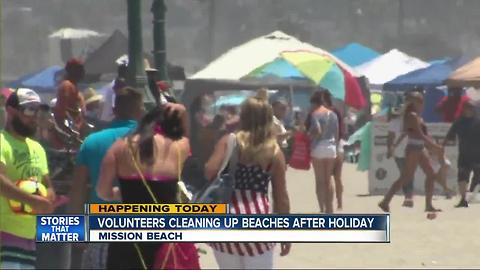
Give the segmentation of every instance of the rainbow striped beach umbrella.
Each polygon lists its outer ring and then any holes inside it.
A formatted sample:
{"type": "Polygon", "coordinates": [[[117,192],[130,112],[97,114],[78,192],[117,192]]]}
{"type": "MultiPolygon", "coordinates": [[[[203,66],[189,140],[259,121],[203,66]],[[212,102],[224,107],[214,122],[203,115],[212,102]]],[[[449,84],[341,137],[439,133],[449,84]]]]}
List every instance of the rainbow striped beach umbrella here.
{"type": "Polygon", "coordinates": [[[284,51],[274,60],[261,66],[249,73],[246,77],[255,78],[261,78],[272,77],[288,79],[308,80],[313,84],[328,89],[335,98],[343,101],[349,106],[359,109],[363,108],[367,104],[365,98],[362,93],[361,88],[355,77],[332,59],[329,56],[309,51],[284,51]]]}

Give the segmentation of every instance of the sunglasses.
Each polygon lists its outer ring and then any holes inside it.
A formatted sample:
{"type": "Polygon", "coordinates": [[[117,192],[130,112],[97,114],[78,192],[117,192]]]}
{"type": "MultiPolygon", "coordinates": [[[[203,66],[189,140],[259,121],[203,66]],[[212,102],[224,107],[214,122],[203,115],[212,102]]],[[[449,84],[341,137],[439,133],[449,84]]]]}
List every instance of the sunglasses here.
{"type": "Polygon", "coordinates": [[[40,106],[38,105],[21,105],[19,109],[25,116],[30,117],[36,116],[40,108],[40,106]]]}

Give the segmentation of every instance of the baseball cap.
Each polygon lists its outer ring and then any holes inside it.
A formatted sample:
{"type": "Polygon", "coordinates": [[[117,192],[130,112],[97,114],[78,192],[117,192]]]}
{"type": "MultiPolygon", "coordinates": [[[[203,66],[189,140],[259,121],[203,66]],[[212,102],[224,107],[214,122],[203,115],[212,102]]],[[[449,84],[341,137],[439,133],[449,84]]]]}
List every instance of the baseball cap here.
{"type": "Polygon", "coordinates": [[[6,106],[10,106],[16,108],[29,104],[39,104],[41,103],[41,99],[39,95],[34,91],[32,89],[24,88],[19,88],[9,96],[8,100],[7,98],[6,106]]]}

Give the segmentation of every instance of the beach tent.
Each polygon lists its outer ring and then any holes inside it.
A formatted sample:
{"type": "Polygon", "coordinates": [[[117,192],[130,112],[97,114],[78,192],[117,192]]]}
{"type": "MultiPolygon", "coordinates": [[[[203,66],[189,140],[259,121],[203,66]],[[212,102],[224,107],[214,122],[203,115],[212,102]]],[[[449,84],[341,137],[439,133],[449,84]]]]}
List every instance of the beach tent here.
{"type": "Polygon", "coordinates": [[[440,61],[425,68],[419,69],[397,77],[394,79],[384,84],[383,90],[388,91],[404,91],[410,89],[415,86],[419,86],[425,88],[430,88],[439,86],[444,85],[444,82],[449,76],[452,72],[469,61],[471,59],[468,57],[461,57],[459,58],[452,59],[445,61],[440,61]]]}
{"type": "MultiPolygon", "coordinates": [[[[120,57],[128,53],[128,38],[123,33],[116,29],[113,34],[101,45],[94,51],[88,55],[85,61],[85,68],[87,75],[87,81],[98,81],[100,76],[103,74],[117,74],[117,65],[116,60],[120,57]]],[[[174,65],[167,63],[167,70],[169,78],[173,80],[185,80],[185,73],[183,67],[174,65]]],[[[144,52],[144,56],[153,67],[154,61],[152,55],[144,52]]]]}
{"type": "Polygon", "coordinates": [[[29,88],[34,90],[38,92],[55,92],[58,84],[62,78],[64,72],[61,66],[54,65],[40,70],[30,74],[21,77],[15,81],[8,84],[7,83],[7,87],[14,88],[29,88]]]}
{"type": "Polygon", "coordinates": [[[436,59],[432,60],[428,62],[431,65],[443,63],[451,60],[451,58],[447,57],[448,58],[436,59]]]}
{"type": "Polygon", "coordinates": [[[85,61],[85,69],[87,74],[97,75],[101,74],[110,73],[117,73],[117,66],[115,61],[119,56],[124,54],[128,52],[128,41],[127,37],[118,30],[115,30],[111,36],[99,47],[94,51],[88,55],[85,61]]]}
{"type": "Polygon", "coordinates": [[[424,101],[424,108],[422,113],[422,117],[426,123],[436,123],[443,122],[442,119],[441,114],[436,111],[436,107],[440,101],[445,95],[445,91],[441,89],[437,88],[430,88],[429,90],[425,92],[424,101]]]}
{"type": "Polygon", "coordinates": [[[453,72],[446,81],[446,84],[450,86],[457,86],[461,87],[470,86],[477,88],[480,88],[480,57],[475,59],[460,67],[453,72]]]}
{"type": "Polygon", "coordinates": [[[393,49],[388,52],[374,59],[355,68],[358,73],[368,78],[371,88],[381,90],[384,84],[399,76],[415,70],[427,67],[429,64],[421,60],[408,55],[396,49],[393,49]]]}
{"type": "Polygon", "coordinates": [[[443,90],[437,87],[444,85],[445,79],[447,79],[451,72],[457,68],[468,62],[470,58],[465,56],[444,61],[439,61],[425,68],[416,70],[400,76],[389,82],[383,85],[383,89],[386,91],[405,91],[417,86],[422,87],[426,90],[425,97],[425,107],[422,116],[427,123],[441,122],[440,115],[435,110],[435,108],[438,103],[445,94],[443,90]]]}
{"type": "Polygon", "coordinates": [[[332,54],[350,66],[355,67],[372,60],[382,55],[378,52],[361,44],[357,43],[351,43],[339,48],[332,51],[332,54]]]}

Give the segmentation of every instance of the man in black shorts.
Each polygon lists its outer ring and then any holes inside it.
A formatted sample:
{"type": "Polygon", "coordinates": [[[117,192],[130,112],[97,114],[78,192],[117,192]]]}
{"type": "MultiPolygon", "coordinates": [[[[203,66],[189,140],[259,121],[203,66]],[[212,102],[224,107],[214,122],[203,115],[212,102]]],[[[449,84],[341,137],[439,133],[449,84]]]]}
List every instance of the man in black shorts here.
{"type": "Polygon", "coordinates": [[[449,131],[443,144],[445,146],[449,140],[455,140],[456,136],[458,139],[458,176],[459,188],[461,199],[456,207],[469,207],[466,198],[467,189],[471,173],[473,173],[473,178],[472,182],[477,182],[480,177],[480,115],[475,113],[475,105],[472,101],[468,101],[464,105],[462,116],[454,122],[449,131]]]}

